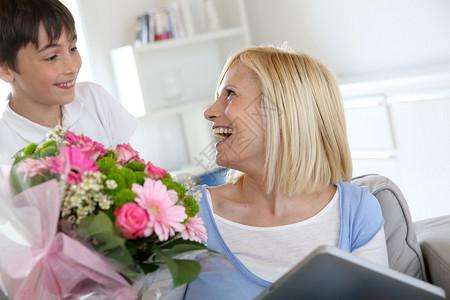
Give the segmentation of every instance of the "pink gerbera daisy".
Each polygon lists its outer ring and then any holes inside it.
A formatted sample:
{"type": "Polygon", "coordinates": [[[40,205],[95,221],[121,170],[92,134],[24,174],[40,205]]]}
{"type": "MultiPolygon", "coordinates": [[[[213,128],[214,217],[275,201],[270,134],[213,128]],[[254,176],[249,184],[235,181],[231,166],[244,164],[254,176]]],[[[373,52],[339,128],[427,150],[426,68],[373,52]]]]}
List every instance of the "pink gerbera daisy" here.
{"type": "Polygon", "coordinates": [[[157,181],[147,178],[142,187],[138,184],[133,184],[132,189],[137,196],[135,200],[140,206],[147,210],[149,217],[149,223],[144,236],[148,236],[155,232],[160,241],[165,241],[176,232],[180,232],[184,230],[184,225],[182,223],[187,217],[184,206],[175,205],[174,197],[177,197],[175,191],[167,190],[166,186],[161,181],[157,181]]]}
{"type": "Polygon", "coordinates": [[[26,158],[23,162],[22,161],[17,169],[17,172],[23,172],[24,174],[24,179],[25,179],[30,176],[30,177],[38,174],[42,172],[48,171],[52,169],[52,165],[48,159],[49,158],[41,159],[26,158]]]}
{"type": "Polygon", "coordinates": [[[59,174],[66,174],[68,183],[78,183],[82,181],[82,174],[88,171],[97,172],[98,168],[95,164],[94,160],[89,158],[83,154],[81,150],[77,148],[73,148],[68,145],[61,147],[59,156],[54,158],[50,160],[52,168],[51,172],[59,174]]]}
{"type": "Polygon", "coordinates": [[[184,229],[181,233],[183,239],[188,240],[196,241],[200,243],[202,242],[202,240],[206,242],[207,240],[207,232],[202,219],[198,217],[191,217],[193,218],[189,218],[185,225],[184,229]]]}

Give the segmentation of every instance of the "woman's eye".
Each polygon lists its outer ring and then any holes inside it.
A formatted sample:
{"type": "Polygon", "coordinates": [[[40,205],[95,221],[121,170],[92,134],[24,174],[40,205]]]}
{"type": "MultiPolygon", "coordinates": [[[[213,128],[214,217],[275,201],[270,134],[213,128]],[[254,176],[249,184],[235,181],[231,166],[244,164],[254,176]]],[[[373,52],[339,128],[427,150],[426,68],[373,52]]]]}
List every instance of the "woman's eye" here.
{"type": "Polygon", "coordinates": [[[231,97],[235,95],[236,95],[234,91],[228,89],[226,90],[227,94],[227,100],[230,100],[231,97]]]}
{"type": "Polygon", "coordinates": [[[70,50],[73,52],[76,52],[78,50],[76,46],[74,48],[73,46],[70,50]]]}

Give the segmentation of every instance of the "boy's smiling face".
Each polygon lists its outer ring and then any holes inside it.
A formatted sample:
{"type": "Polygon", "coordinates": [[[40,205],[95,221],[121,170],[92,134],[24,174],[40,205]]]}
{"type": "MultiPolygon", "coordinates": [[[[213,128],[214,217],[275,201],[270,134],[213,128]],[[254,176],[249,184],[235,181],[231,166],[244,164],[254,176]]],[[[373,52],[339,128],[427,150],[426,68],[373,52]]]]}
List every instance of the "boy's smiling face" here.
{"type": "Polygon", "coordinates": [[[69,103],[74,99],[75,91],[75,82],[82,63],[81,58],[76,47],[76,38],[72,40],[65,30],[64,30],[59,39],[51,42],[43,26],[41,24],[39,32],[39,44],[37,49],[33,43],[29,43],[24,47],[20,49],[17,55],[17,72],[9,69],[11,75],[9,80],[12,88],[12,100],[9,105],[13,110],[25,117],[42,125],[42,121],[36,119],[37,116],[32,116],[38,111],[53,111],[52,119],[56,118],[59,120],[61,116],[55,116],[56,112],[60,113],[60,105],[69,103]]]}

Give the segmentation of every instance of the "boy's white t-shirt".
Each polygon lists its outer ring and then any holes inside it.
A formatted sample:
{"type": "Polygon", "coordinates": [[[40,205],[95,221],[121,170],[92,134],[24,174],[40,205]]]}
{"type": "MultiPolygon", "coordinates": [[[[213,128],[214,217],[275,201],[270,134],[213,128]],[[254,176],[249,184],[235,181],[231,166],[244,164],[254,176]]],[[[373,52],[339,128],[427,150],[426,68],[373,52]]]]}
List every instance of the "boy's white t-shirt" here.
{"type": "MultiPolygon", "coordinates": [[[[120,143],[128,143],[138,125],[138,121],[115,99],[103,88],[99,85],[91,82],[81,82],[76,84],[75,89],[75,96],[72,102],[62,107],[63,119],[63,126],[78,134],[82,133],[93,140],[101,143],[106,147],[113,147],[120,143]]],[[[0,120],[0,152],[1,158],[0,164],[8,164],[12,163],[11,156],[24,147],[31,143],[35,143],[42,144],[45,140],[45,136],[50,128],[38,124],[31,121],[16,113],[7,105],[0,120]]]]}

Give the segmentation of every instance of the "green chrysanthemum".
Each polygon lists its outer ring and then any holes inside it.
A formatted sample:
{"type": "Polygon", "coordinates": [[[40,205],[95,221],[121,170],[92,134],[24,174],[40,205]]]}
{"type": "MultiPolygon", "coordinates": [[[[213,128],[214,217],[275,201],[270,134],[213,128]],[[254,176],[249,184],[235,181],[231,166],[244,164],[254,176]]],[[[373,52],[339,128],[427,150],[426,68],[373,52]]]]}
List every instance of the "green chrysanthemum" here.
{"type": "Polygon", "coordinates": [[[38,145],[39,144],[33,143],[30,144],[26,147],[24,148],[23,152],[24,156],[31,156],[35,151],[38,145]]]}
{"type": "Polygon", "coordinates": [[[41,157],[54,156],[58,153],[58,150],[56,146],[52,145],[53,146],[48,146],[44,148],[44,147],[40,149],[40,155],[41,157]]]}
{"type": "Polygon", "coordinates": [[[136,176],[134,172],[130,169],[126,168],[122,168],[117,171],[118,174],[122,175],[125,180],[125,183],[127,188],[131,188],[132,183],[136,183],[136,176]]]}
{"type": "Polygon", "coordinates": [[[145,164],[141,162],[134,161],[130,161],[126,166],[128,166],[126,167],[136,172],[137,171],[143,172],[145,168],[145,164]]]}
{"type": "Polygon", "coordinates": [[[104,158],[99,159],[96,164],[99,168],[99,169],[103,174],[108,175],[113,173],[117,171],[118,169],[116,162],[114,159],[108,157],[104,157],[104,158]]]}
{"type": "Polygon", "coordinates": [[[170,189],[176,191],[178,195],[178,196],[181,200],[184,196],[186,192],[186,188],[181,184],[177,182],[174,182],[170,176],[169,177],[161,179],[161,180],[165,186],[166,185],[168,190],[170,189]]]}
{"type": "Polygon", "coordinates": [[[186,213],[188,216],[189,217],[194,217],[198,214],[199,210],[199,207],[197,202],[193,197],[189,196],[184,199],[186,209],[186,213]]]}
{"type": "Polygon", "coordinates": [[[143,185],[146,177],[147,179],[149,176],[143,172],[139,171],[136,171],[135,173],[136,177],[136,181],[139,185],[143,185]]]}
{"type": "Polygon", "coordinates": [[[119,208],[124,204],[128,202],[133,202],[136,197],[136,194],[130,189],[126,188],[124,189],[123,189],[119,192],[117,194],[114,198],[116,208],[119,208]]]}
{"type": "Polygon", "coordinates": [[[52,146],[56,147],[57,145],[58,144],[54,141],[53,140],[45,142],[42,146],[42,148],[46,148],[47,147],[52,146]]]}

